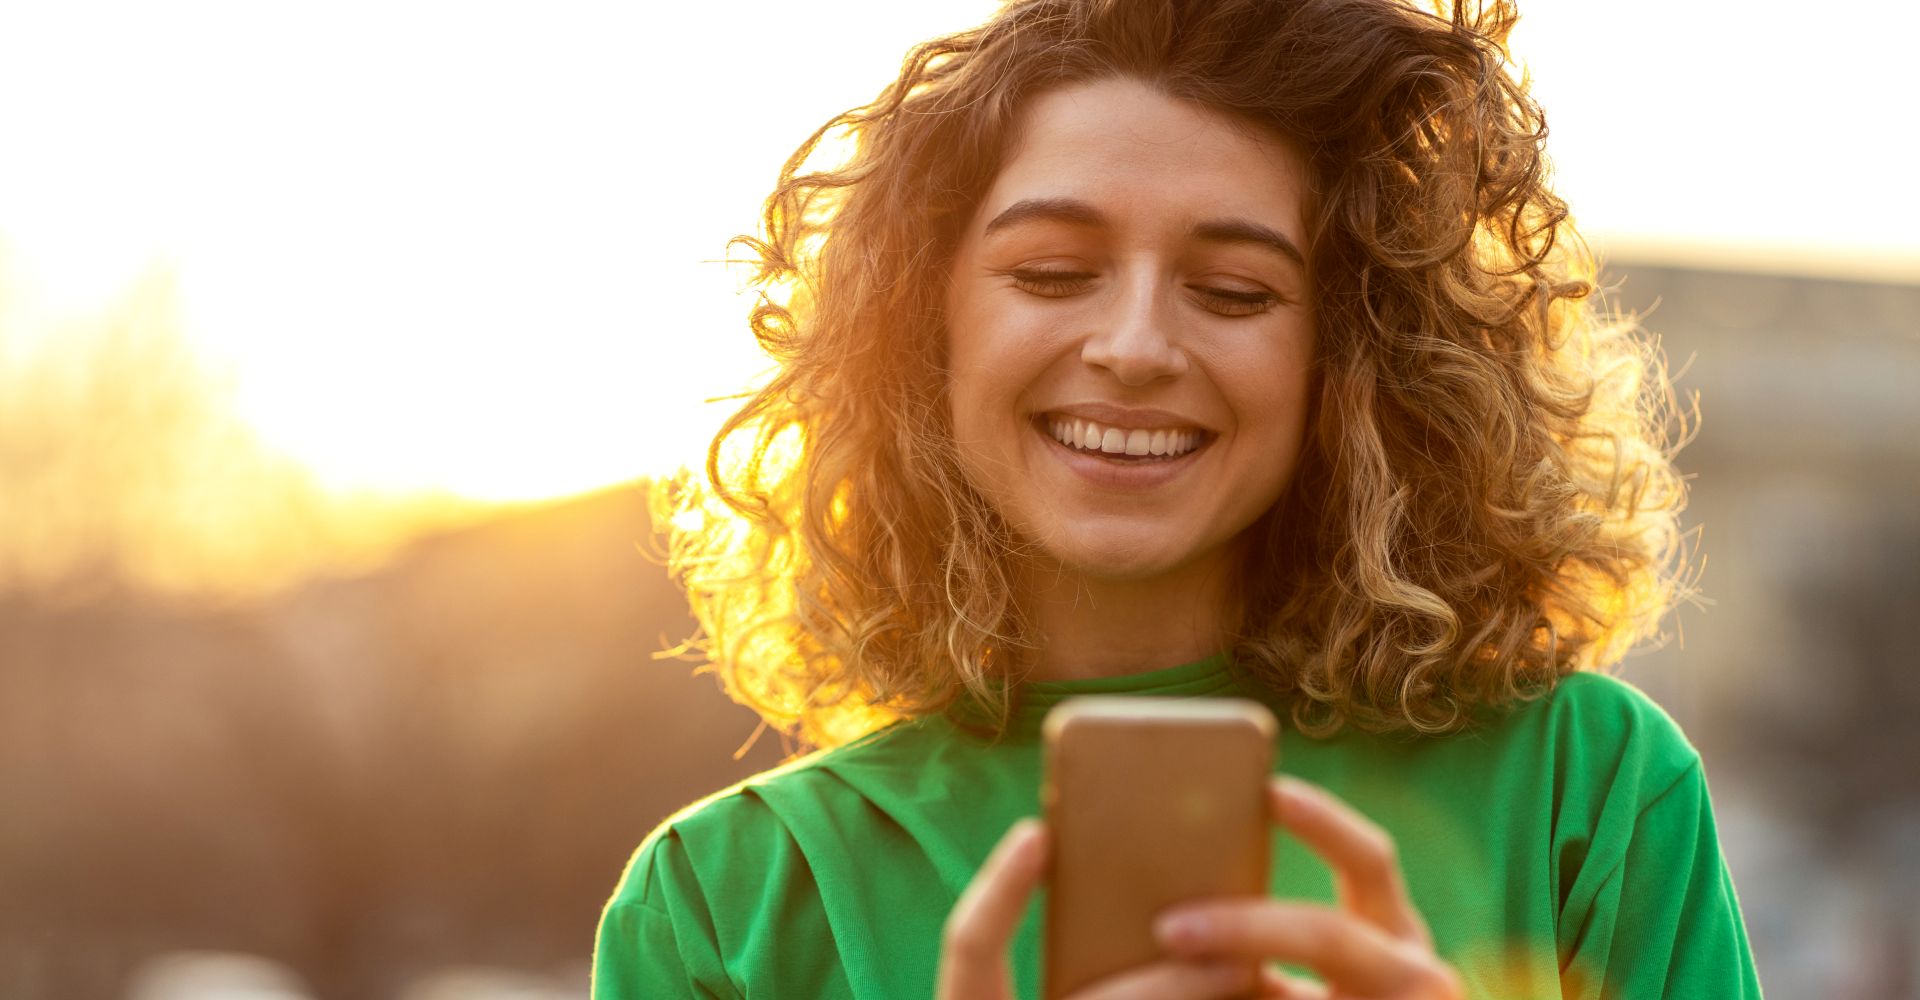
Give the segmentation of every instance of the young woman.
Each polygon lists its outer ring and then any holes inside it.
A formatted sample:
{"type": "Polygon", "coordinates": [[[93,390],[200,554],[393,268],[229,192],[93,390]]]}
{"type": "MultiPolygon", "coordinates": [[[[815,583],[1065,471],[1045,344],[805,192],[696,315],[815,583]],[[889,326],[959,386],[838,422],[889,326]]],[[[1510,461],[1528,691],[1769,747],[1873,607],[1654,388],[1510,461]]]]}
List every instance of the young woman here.
{"type": "Polygon", "coordinates": [[[833,120],[790,160],[766,209],[755,332],[782,367],[714,442],[706,481],[673,490],[674,558],[729,694],[820,750],[686,808],[645,838],[603,913],[595,954],[595,997],[1032,997],[1039,982],[1039,716],[1065,696],[1089,692],[1260,698],[1287,720],[1270,800],[1280,828],[1269,897],[1199,901],[1163,915],[1164,958],[1082,992],[1079,997],[1757,997],[1746,936],[1718,846],[1699,757],[1667,716],[1631,687],[1595,672],[1649,633],[1686,587],[1665,373],[1634,327],[1607,323],[1590,303],[1591,265],[1545,181],[1542,116],[1503,61],[1512,9],[1419,11],[1392,0],[1015,0],[981,28],[918,46],[876,102],[833,120]],[[851,139],[845,163],[814,164],[823,136],[851,139]]]}

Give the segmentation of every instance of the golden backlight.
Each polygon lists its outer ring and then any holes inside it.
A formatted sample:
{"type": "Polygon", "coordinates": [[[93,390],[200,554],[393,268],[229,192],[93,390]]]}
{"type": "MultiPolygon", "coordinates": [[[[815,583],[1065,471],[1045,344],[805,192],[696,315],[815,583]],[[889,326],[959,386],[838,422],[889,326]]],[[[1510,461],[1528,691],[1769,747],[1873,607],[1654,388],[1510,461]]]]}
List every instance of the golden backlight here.
{"type": "Polygon", "coordinates": [[[516,11],[447,4],[331,4],[307,9],[212,2],[157,7],[0,4],[0,346],[1,588],[53,589],[106,572],[167,590],[252,593],[315,571],[371,564],[412,534],[485,515],[490,505],[561,497],[697,464],[734,395],[766,366],[746,328],[741,269],[723,264],[728,239],[754,229],[760,201],[789,152],[831,113],[866,102],[893,73],[907,42],[980,21],[991,5],[863,3],[810,14],[785,6],[668,9],[638,4],[516,11]],[[781,65],[780,80],[754,78],[755,64],[781,65]]]}
{"type": "MultiPolygon", "coordinates": [[[[117,5],[110,24],[81,4],[0,7],[0,131],[10,152],[0,170],[0,234],[15,285],[43,317],[90,310],[132,284],[159,258],[178,271],[182,330],[198,356],[235,377],[234,405],[249,426],[332,488],[439,489],[489,501],[551,498],[671,469],[697,454],[722,413],[700,401],[735,391],[763,365],[746,332],[738,274],[720,263],[730,236],[754,230],[759,205],[784,157],[827,115],[868,100],[893,72],[908,41],[978,21],[991,7],[977,0],[933,5],[868,2],[801,14],[786,4],[667,11],[644,3],[553,9],[362,3],[293,8],[247,4],[117,5]],[[757,80],[752,67],[778,53],[783,77],[757,80]]],[[[11,340],[41,339],[50,332],[15,316],[11,340]]]]}
{"type": "MultiPolygon", "coordinates": [[[[759,203],[788,152],[829,114],[865,102],[891,77],[908,42],[979,22],[995,6],[987,0],[564,6],[347,3],[292,6],[232,2],[0,5],[0,405],[6,412],[7,529],[0,541],[0,581],[86,561],[95,546],[135,553],[154,579],[259,578],[308,564],[285,553],[398,535],[481,504],[562,497],[695,463],[729,405],[702,402],[738,392],[765,364],[746,333],[740,271],[722,263],[729,237],[754,230],[759,203]],[[172,330],[172,369],[144,365],[109,331],[130,326],[172,330]],[[104,405],[173,375],[171,404],[199,424],[104,405]],[[145,471],[147,485],[113,500],[134,513],[105,514],[97,477],[145,471]],[[95,471],[76,473],[68,456],[83,429],[95,471]]],[[[1799,269],[1920,277],[1920,212],[1913,199],[1874,198],[1872,211],[1829,211],[1819,201],[1842,135],[1850,191],[1903,190],[1916,141],[1863,103],[1836,102],[1797,81],[1844,73],[1855,92],[1895,92],[1904,85],[1874,50],[1919,29],[1911,9],[1881,11],[1893,24],[1834,43],[1808,36],[1845,19],[1726,22],[1707,5],[1533,2],[1515,39],[1553,121],[1556,162],[1582,222],[1602,250],[1639,251],[1799,269]],[[1766,52],[1797,39],[1792,74],[1775,73],[1766,52]],[[1820,115],[1819,135],[1778,126],[1820,115]]]]}

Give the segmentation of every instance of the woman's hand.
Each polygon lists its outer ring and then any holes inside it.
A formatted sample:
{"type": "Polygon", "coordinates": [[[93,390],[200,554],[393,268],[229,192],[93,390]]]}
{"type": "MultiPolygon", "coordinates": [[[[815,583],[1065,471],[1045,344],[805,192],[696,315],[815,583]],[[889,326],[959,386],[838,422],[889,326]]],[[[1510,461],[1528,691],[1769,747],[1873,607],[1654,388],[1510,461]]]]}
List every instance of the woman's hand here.
{"type": "MultiPolygon", "coordinates": [[[[1464,994],[1456,973],[1435,955],[1426,925],[1408,897],[1391,836],[1330,794],[1298,779],[1276,778],[1268,784],[1272,818],[1297,836],[1328,863],[1336,877],[1339,908],[1262,898],[1218,900],[1186,904],[1164,912],[1155,930],[1173,958],[1117,975],[1075,995],[1074,1000],[1166,999],[1244,996],[1249,988],[1248,960],[1263,966],[1258,985],[1260,997],[1329,1000],[1456,1000],[1464,994]],[[1263,968],[1276,960],[1310,968],[1322,978],[1318,983],[1263,968]]],[[[1013,1000],[1007,949],[1045,869],[1049,845],[1043,823],[1027,818],[1015,824],[995,848],[953,910],[946,925],[938,985],[939,1000],[1013,1000]]]]}
{"type": "Polygon", "coordinates": [[[1156,923],[1156,935],[1171,954],[1198,959],[1232,959],[1287,962],[1312,969],[1323,981],[1318,983],[1264,970],[1261,996],[1318,1000],[1456,1000],[1464,994],[1457,974],[1434,953],[1429,931],[1407,894],[1391,836],[1327,792],[1297,779],[1277,778],[1269,783],[1269,803],[1275,819],[1327,862],[1336,877],[1338,908],[1271,899],[1226,899],[1171,907],[1156,923]]]}
{"type": "MultiPolygon", "coordinates": [[[[1043,875],[1049,850],[1047,832],[1040,820],[1028,818],[1015,823],[991,853],[953,909],[945,926],[937,992],[938,1000],[1012,1000],[1015,996],[1007,952],[1031,895],[1043,875]]],[[[1070,1000],[1208,1000],[1245,995],[1254,983],[1246,961],[1172,960],[1149,964],[1109,978],[1074,995],[1070,1000]]]]}

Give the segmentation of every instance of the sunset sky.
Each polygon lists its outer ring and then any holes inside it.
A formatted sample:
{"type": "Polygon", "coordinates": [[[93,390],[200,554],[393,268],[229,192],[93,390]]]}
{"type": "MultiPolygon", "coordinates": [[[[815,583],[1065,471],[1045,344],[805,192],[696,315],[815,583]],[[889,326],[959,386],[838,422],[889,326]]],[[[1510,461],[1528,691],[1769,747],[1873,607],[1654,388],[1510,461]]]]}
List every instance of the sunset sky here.
{"type": "MultiPolygon", "coordinates": [[[[553,497],[671,469],[694,455],[721,412],[700,400],[734,391],[759,368],[722,255],[728,236],[747,230],[782,159],[819,121],[874,94],[911,41],[978,21],[992,4],[845,0],[829,3],[467,5],[387,2],[95,4],[0,1],[0,349],[58,349],[59,324],[97,309],[159,262],[179,276],[183,327],[209,367],[232,376],[236,407],[259,436],[338,488],[440,489],[483,500],[553,497]]],[[[1726,21],[1720,3],[1534,1],[1514,42],[1548,111],[1560,187],[1602,252],[1723,265],[1920,281],[1920,204],[1908,187],[1919,146],[1896,95],[1911,93],[1903,47],[1920,32],[1915,5],[1838,3],[1787,18],[1726,21]]]]}

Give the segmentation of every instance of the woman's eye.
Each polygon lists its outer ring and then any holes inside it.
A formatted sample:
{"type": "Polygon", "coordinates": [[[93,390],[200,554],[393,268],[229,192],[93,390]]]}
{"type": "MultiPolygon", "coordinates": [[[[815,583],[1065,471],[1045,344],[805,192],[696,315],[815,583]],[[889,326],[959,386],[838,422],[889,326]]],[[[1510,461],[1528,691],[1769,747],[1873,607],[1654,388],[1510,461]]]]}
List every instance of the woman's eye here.
{"type": "Polygon", "coordinates": [[[1198,294],[1207,309],[1223,315],[1251,315],[1267,311],[1279,302],[1279,297],[1268,291],[1251,291],[1204,286],[1189,286],[1198,294]]]}
{"type": "Polygon", "coordinates": [[[1082,290],[1096,276],[1090,273],[1053,269],[1016,269],[1009,272],[1016,286],[1032,293],[1050,297],[1056,297],[1070,295],[1082,290]]]}

